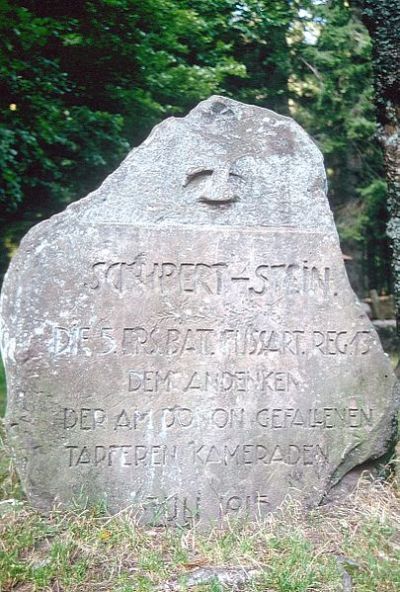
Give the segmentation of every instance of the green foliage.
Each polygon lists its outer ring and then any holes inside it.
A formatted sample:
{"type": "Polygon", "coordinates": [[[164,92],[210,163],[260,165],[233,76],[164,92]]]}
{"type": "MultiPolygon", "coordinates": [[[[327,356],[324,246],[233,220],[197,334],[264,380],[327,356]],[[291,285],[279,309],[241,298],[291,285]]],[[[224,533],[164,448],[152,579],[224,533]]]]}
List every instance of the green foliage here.
{"type": "Polygon", "coordinates": [[[139,142],[146,136],[151,127],[167,114],[180,113],[194,103],[219,90],[226,76],[243,76],[246,70],[229,53],[230,47],[215,37],[209,23],[195,11],[174,0],[144,0],[84,1],[78,4],[55,0],[51,2],[20,1],[2,4],[0,63],[2,122],[0,126],[0,162],[2,170],[0,197],[4,216],[51,212],[95,187],[106,174],[116,166],[131,145],[139,142]]]}
{"type": "Polygon", "coordinates": [[[310,22],[314,22],[316,38],[314,43],[306,42],[295,44],[293,48],[296,58],[298,67],[293,75],[292,82],[296,107],[299,118],[307,125],[308,129],[320,145],[325,155],[330,176],[330,188],[333,201],[337,204],[343,203],[359,182],[363,183],[381,173],[381,158],[378,159],[378,167],[373,165],[379,153],[379,148],[373,138],[375,128],[372,101],[371,56],[371,46],[367,32],[344,1],[328,3],[324,3],[315,7],[304,19],[304,27],[310,22]],[[364,160],[368,160],[369,169],[365,165],[364,160]]]}
{"type": "Polygon", "coordinates": [[[366,249],[367,271],[369,280],[371,287],[376,286],[382,287],[390,290],[390,285],[389,281],[391,274],[390,264],[391,258],[391,254],[387,238],[386,230],[388,221],[387,200],[387,187],[385,181],[381,178],[376,178],[367,186],[360,188],[360,192],[364,206],[364,218],[362,226],[362,239],[366,249]]]}
{"type": "Polygon", "coordinates": [[[63,43],[64,36],[73,26],[72,20],[65,23],[30,12],[21,2],[12,4],[3,3],[2,8],[0,52],[0,77],[1,81],[0,106],[3,114],[0,130],[0,162],[2,166],[2,182],[0,190],[0,200],[5,218],[23,208],[36,212],[52,208],[52,202],[65,203],[103,176],[105,162],[109,167],[116,163],[127,149],[127,141],[121,138],[122,122],[121,116],[93,109],[83,104],[68,105],[67,97],[75,92],[77,85],[62,67],[60,58],[54,54],[54,45],[63,43]]]}
{"type": "Polygon", "coordinates": [[[210,0],[197,0],[184,3],[196,8],[206,18],[208,23],[213,22],[214,34],[230,51],[235,61],[240,62],[245,68],[245,76],[232,75],[226,79],[224,86],[226,93],[239,100],[271,108],[284,113],[288,112],[288,97],[287,86],[291,67],[287,41],[287,35],[296,13],[296,4],[289,0],[244,0],[240,1],[210,0]],[[219,16],[215,17],[216,9],[219,16]]]}
{"type": "Polygon", "coordinates": [[[292,61],[296,65],[290,80],[294,113],[320,146],[324,154],[328,176],[331,203],[340,220],[339,230],[344,251],[362,250],[367,281],[358,289],[367,288],[390,289],[390,258],[385,229],[387,215],[385,207],[386,197],[381,149],[377,140],[373,96],[371,54],[372,50],[369,35],[358,16],[350,7],[346,0],[336,0],[332,2],[310,3],[300,22],[293,32],[292,61]],[[349,216],[346,224],[344,219],[351,203],[360,205],[351,209],[358,213],[357,217],[349,216]],[[313,33],[312,42],[303,35],[308,31],[313,33]]]}
{"type": "MultiPolygon", "coordinates": [[[[399,122],[400,88],[399,50],[400,46],[400,12],[397,0],[353,0],[353,4],[361,9],[361,16],[371,35],[373,43],[373,64],[375,75],[375,101],[377,108],[378,121],[382,127],[387,125],[397,127],[399,122]]],[[[397,213],[400,207],[397,203],[397,213]]]]}

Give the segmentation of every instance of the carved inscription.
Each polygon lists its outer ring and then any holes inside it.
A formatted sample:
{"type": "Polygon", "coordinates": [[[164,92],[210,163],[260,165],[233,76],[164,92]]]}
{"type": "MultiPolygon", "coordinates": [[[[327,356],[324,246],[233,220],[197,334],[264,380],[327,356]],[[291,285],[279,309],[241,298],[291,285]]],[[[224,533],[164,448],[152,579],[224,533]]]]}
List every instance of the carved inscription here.
{"type": "Polygon", "coordinates": [[[297,356],[313,353],[323,356],[362,356],[370,351],[374,336],[370,330],[322,329],[275,329],[248,327],[240,329],[230,327],[219,329],[212,327],[201,328],[195,327],[173,327],[167,328],[157,325],[151,327],[137,326],[118,328],[109,326],[105,327],[77,326],[54,326],[50,344],[50,352],[56,356],[65,356],[92,355],[105,356],[116,354],[121,356],[162,355],[174,357],[197,355],[209,357],[219,354],[232,354],[236,356],[250,356],[261,357],[271,355],[287,354],[297,356]]]}
{"type": "Polygon", "coordinates": [[[300,464],[306,466],[329,461],[329,453],[327,448],[317,444],[290,444],[266,446],[260,443],[232,444],[216,444],[211,445],[193,441],[189,441],[185,444],[176,445],[154,444],[119,444],[86,446],[70,445],[64,445],[68,455],[68,464],[69,468],[81,465],[117,467],[153,467],[176,466],[178,462],[182,467],[189,465],[220,465],[226,467],[231,466],[268,465],[280,463],[288,465],[300,464]]]}
{"type": "Polygon", "coordinates": [[[249,296],[264,296],[271,299],[278,295],[288,295],[295,294],[320,296],[327,300],[331,294],[331,271],[329,267],[318,267],[305,261],[301,263],[264,263],[254,266],[247,262],[236,267],[232,263],[224,262],[205,263],[201,262],[147,262],[147,256],[142,252],[128,261],[98,261],[92,264],[90,274],[84,284],[91,291],[98,292],[107,289],[123,294],[140,290],[150,290],[166,294],[174,293],[190,295],[223,295],[231,292],[234,287],[244,290],[249,296]]]}
{"type": "Polygon", "coordinates": [[[263,392],[289,392],[297,390],[302,380],[298,372],[291,372],[284,370],[276,370],[272,368],[265,369],[253,372],[245,370],[213,372],[204,370],[185,373],[175,370],[170,370],[165,373],[157,370],[136,370],[132,369],[128,371],[128,392],[135,392],[156,393],[177,390],[184,392],[203,391],[228,392],[251,392],[255,390],[263,392]]]}
{"type": "MultiPolygon", "coordinates": [[[[236,264],[223,261],[153,261],[142,252],[131,260],[105,260],[94,262],[84,284],[93,302],[104,297],[128,302],[129,297],[154,298],[155,310],[151,317],[134,317],[134,307],[121,325],[105,320],[95,326],[90,323],[54,324],[49,341],[50,354],[60,360],[91,358],[124,360],[123,379],[113,397],[121,402],[110,407],[106,403],[86,407],[64,406],[59,420],[66,438],[64,445],[64,465],[70,474],[96,470],[111,475],[124,475],[127,481],[149,475],[158,479],[180,472],[204,475],[240,473],[242,480],[261,470],[272,478],[283,474],[298,487],[304,474],[322,475],[334,460],[334,439],[345,430],[358,436],[359,430],[369,430],[376,420],[374,408],[357,404],[363,395],[355,396],[350,404],[296,406],[310,389],[309,401],[318,401],[319,395],[308,382],[304,360],[311,364],[337,358],[363,357],[372,350],[374,336],[364,325],[348,327],[301,324],[287,326],[290,308],[283,308],[281,303],[308,302],[325,308],[338,295],[330,266],[314,266],[305,260],[300,263],[254,261],[236,264]],[[251,311],[242,323],[231,323],[238,313],[229,306],[238,297],[242,304],[247,302],[251,311]],[[228,302],[222,316],[214,311],[213,302],[228,302]],[[234,366],[214,365],[219,359],[236,361],[234,366]],[[210,405],[196,404],[203,395],[210,396],[210,405]],[[160,357],[168,359],[168,365],[159,364],[160,357]],[[258,311],[269,311],[263,316],[257,317],[258,311]]],[[[142,505],[146,520],[158,524],[185,522],[207,514],[211,491],[186,492],[185,485],[180,493],[148,495],[143,498],[140,491],[130,494],[142,505]]],[[[215,492],[220,518],[230,514],[263,514],[271,508],[270,491],[243,491],[240,486],[237,491],[215,492]]],[[[331,401],[342,400],[342,395],[332,392],[331,401]]],[[[95,393],[88,393],[89,401],[97,400],[95,393]]]]}
{"type": "Polygon", "coordinates": [[[61,415],[62,429],[73,432],[80,431],[103,432],[108,429],[113,433],[124,433],[134,431],[149,431],[180,430],[184,428],[209,428],[215,433],[225,429],[234,431],[245,430],[255,426],[264,430],[280,431],[292,429],[297,430],[355,429],[372,426],[376,419],[373,408],[351,407],[328,407],[301,409],[290,407],[266,407],[250,411],[242,407],[228,408],[218,407],[200,411],[186,406],[175,405],[174,407],[163,407],[158,409],[128,408],[115,409],[112,413],[104,408],[64,408],[61,415]]]}
{"type": "Polygon", "coordinates": [[[269,495],[257,493],[250,495],[219,495],[220,518],[230,514],[234,514],[238,513],[248,515],[262,515],[270,510],[269,495]]]}
{"type": "MultiPolygon", "coordinates": [[[[200,518],[204,509],[202,504],[207,504],[207,500],[203,499],[200,491],[196,495],[186,496],[182,496],[175,494],[168,496],[147,496],[144,500],[140,500],[146,515],[146,521],[151,523],[155,526],[161,526],[167,523],[175,523],[178,521],[183,524],[200,518]]],[[[219,516],[220,519],[228,515],[245,515],[261,516],[270,510],[270,503],[268,494],[258,492],[250,494],[239,492],[234,493],[230,493],[218,496],[219,516]]]]}
{"type": "Polygon", "coordinates": [[[129,444],[123,445],[113,444],[109,445],[82,446],[68,445],[65,446],[65,450],[68,451],[68,466],[72,467],[80,465],[88,465],[95,466],[104,465],[108,467],[119,466],[119,467],[146,466],[163,466],[169,463],[176,463],[177,457],[177,446],[168,446],[163,444],[150,446],[142,444],[133,445],[129,444]]]}
{"type": "Polygon", "coordinates": [[[146,496],[144,501],[138,493],[137,500],[142,507],[145,513],[145,518],[146,522],[151,523],[155,526],[161,526],[170,523],[174,524],[178,522],[181,524],[185,524],[190,521],[200,519],[202,512],[201,506],[202,500],[201,492],[196,492],[198,493],[190,496],[183,496],[174,493],[168,496],[157,495],[151,496],[146,496]]]}
{"type": "MultiPolygon", "coordinates": [[[[151,523],[155,526],[161,526],[167,523],[175,523],[178,521],[183,524],[200,518],[207,503],[200,491],[194,494],[185,496],[177,494],[173,494],[169,496],[147,496],[143,501],[138,495],[138,500],[141,504],[145,513],[146,521],[151,523]]],[[[229,492],[229,493],[218,496],[219,518],[229,515],[246,515],[261,516],[270,510],[270,506],[269,495],[265,493],[229,492]]]]}

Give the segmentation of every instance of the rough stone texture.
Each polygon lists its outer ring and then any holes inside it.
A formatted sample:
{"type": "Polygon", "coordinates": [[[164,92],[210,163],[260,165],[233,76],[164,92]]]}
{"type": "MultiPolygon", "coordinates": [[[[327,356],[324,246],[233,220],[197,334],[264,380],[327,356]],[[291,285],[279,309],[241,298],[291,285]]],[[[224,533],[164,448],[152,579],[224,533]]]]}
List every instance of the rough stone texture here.
{"type": "Polygon", "coordinates": [[[214,96],[196,107],[185,119],[166,119],[95,192],[30,231],[23,241],[7,275],[2,296],[2,343],[9,393],[7,412],[8,432],[23,485],[32,503],[41,508],[87,500],[105,500],[112,512],[136,503],[144,522],[185,523],[194,516],[205,522],[243,513],[256,516],[274,509],[289,495],[313,506],[349,469],[386,452],[397,405],[394,374],[372,326],[350,289],[325,191],[326,183],[322,157],[316,146],[294,121],[263,109],[214,96]]]}

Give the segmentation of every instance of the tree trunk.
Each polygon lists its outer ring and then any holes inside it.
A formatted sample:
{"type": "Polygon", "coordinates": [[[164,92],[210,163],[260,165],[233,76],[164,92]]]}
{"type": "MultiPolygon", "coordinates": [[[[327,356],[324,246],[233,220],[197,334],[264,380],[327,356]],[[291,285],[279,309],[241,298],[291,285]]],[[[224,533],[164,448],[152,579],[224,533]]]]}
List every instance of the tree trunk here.
{"type": "Polygon", "coordinates": [[[361,9],[362,19],[370,34],[373,45],[373,60],[375,91],[375,102],[377,111],[378,129],[378,137],[382,145],[388,190],[388,207],[390,219],[388,226],[388,234],[392,242],[394,295],[395,299],[398,338],[400,338],[400,7],[399,0],[357,0],[352,3],[361,9]]]}

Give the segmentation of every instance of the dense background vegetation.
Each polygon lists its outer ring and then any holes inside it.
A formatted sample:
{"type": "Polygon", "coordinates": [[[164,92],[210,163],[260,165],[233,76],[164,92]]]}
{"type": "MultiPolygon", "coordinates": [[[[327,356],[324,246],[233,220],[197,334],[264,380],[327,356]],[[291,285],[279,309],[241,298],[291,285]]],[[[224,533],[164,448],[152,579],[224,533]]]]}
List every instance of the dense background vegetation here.
{"type": "Polygon", "coordinates": [[[308,130],[324,152],[329,180],[330,195],[345,253],[352,256],[353,283],[361,295],[369,288],[390,290],[389,252],[385,232],[387,216],[385,206],[386,192],[380,148],[375,137],[370,38],[355,7],[346,0],[86,0],[68,2],[64,0],[0,0],[0,172],[0,232],[3,242],[1,272],[5,268],[9,254],[28,227],[94,189],[132,147],[141,142],[155,124],[166,116],[184,114],[199,101],[214,92],[290,114],[308,130]]]}

